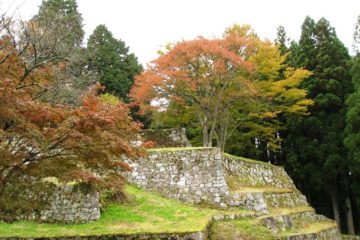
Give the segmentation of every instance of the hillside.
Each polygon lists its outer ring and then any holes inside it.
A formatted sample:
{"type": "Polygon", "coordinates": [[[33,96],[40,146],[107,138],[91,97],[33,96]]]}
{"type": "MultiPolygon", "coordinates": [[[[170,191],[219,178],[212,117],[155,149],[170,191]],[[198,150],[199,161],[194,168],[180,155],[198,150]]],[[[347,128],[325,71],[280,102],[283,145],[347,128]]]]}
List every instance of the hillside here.
{"type": "Polygon", "coordinates": [[[10,223],[0,223],[0,238],[56,238],[77,239],[81,238],[112,239],[180,239],[197,240],[210,239],[214,240],[239,239],[341,239],[335,222],[315,213],[302,194],[297,189],[282,167],[275,166],[265,163],[220,153],[217,149],[205,148],[171,148],[150,150],[147,158],[134,160],[133,165],[137,166],[131,174],[136,177],[128,178],[134,185],[139,178],[143,189],[129,185],[125,188],[129,201],[124,204],[110,204],[105,207],[98,221],[82,224],[50,224],[25,221],[10,223]],[[200,196],[200,202],[194,202],[199,198],[186,196],[199,195],[196,183],[209,193],[204,197],[200,196]],[[201,179],[209,181],[206,186],[201,183],[201,179]],[[143,171],[142,163],[146,163],[147,171],[143,171]],[[196,162],[197,169],[188,164],[196,162]],[[152,179],[150,173],[159,176],[152,179]],[[174,181],[167,182],[169,175],[174,181]],[[172,194],[176,191],[180,191],[180,195],[172,194]],[[222,196],[216,189],[221,189],[222,196]],[[223,179],[225,186],[221,185],[223,179]],[[212,182],[212,178],[217,180],[212,182]]]}
{"type": "Polygon", "coordinates": [[[255,213],[243,210],[224,210],[206,207],[207,206],[195,206],[164,198],[156,194],[147,192],[133,186],[126,186],[126,192],[129,199],[128,203],[122,205],[116,204],[112,204],[106,207],[98,221],[84,224],[52,224],[38,223],[30,221],[24,221],[13,223],[6,223],[0,222],[0,238],[4,239],[9,238],[41,238],[95,236],[99,237],[112,236],[130,236],[166,234],[170,236],[174,234],[178,235],[182,235],[200,232],[205,230],[212,219],[220,216],[227,216],[240,218],[256,215],[255,213]]]}

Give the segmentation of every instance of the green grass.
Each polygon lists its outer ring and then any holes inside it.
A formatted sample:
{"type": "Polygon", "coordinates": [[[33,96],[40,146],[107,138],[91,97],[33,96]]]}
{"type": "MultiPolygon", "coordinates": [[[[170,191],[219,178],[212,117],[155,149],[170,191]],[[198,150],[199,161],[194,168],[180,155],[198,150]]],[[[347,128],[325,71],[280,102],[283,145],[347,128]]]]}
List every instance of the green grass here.
{"type": "MultiPolygon", "coordinates": [[[[101,216],[100,220],[94,222],[83,224],[50,224],[38,223],[31,221],[24,221],[13,223],[6,223],[0,222],[0,237],[19,237],[23,238],[36,237],[85,236],[120,234],[153,233],[179,233],[200,231],[204,229],[214,215],[224,214],[229,213],[224,210],[214,209],[203,207],[198,207],[182,203],[178,201],[163,198],[155,194],[146,192],[136,187],[127,186],[125,190],[130,197],[129,203],[121,205],[117,204],[112,204],[108,206],[101,216]]],[[[245,213],[249,211],[237,210],[230,213],[245,213]]]]}
{"type": "Polygon", "coordinates": [[[306,225],[302,226],[299,228],[293,228],[290,230],[283,232],[278,235],[281,237],[286,237],[296,235],[312,233],[317,233],[327,229],[336,227],[336,223],[335,223],[332,221],[325,221],[321,222],[311,223],[310,225],[306,225]]]}
{"type": "Polygon", "coordinates": [[[242,219],[241,220],[225,221],[220,222],[216,222],[212,225],[210,233],[210,240],[223,240],[235,239],[258,240],[270,240],[275,239],[270,230],[262,226],[258,219],[242,219]]]}

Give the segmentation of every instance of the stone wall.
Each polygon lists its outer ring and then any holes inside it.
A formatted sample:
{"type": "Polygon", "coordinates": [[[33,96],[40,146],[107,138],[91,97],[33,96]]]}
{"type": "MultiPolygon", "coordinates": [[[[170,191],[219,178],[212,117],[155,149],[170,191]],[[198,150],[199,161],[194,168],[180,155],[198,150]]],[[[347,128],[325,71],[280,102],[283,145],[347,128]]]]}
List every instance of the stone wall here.
{"type": "Polygon", "coordinates": [[[290,178],[282,167],[276,166],[263,162],[256,161],[250,160],[244,158],[232,156],[228,154],[224,154],[224,165],[227,175],[236,176],[238,181],[243,183],[246,186],[270,186],[278,188],[294,189],[296,188],[291,178],[290,178]]]}
{"type": "Polygon", "coordinates": [[[77,223],[82,223],[91,221],[99,219],[100,215],[100,204],[99,193],[91,190],[87,190],[82,188],[77,185],[65,185],[61,186],[58,186],[56,190],[50,197],[50,207],[40,212],[40,221],[49,222],[77,223]]]}
{"type": "Polygon", "coordinates": [[[319,221],[319,215],[315,214],[315,212],[313,211],[305,211],[301,212],[297,212],[286,215],[268,215],[264,217],[260,218],[264,225],[268,227],[274,233],[278,233],[284,231],[288,231],[295,226],[303,226],[305,222],[305,224],[311,224],[315,223],[319,221]]]}
{"type": "Polygon", "coordinates": [[[186,136],[184,128],[173,128],[169,129],[162,129],[152,130],[150,129],[141,131],[141,135],[142,141],[151,141],[155,142],[155,146],[156,148],[173,147],[190,147],[191,145],[186,136]]]}
{"type": "Polygon", "coordinates": [[[222,155],[218,148],[180,148],[176,149],[166,149],[150,150],[147,157],[134,160],[126,159],[133,170],[127,177],[129,182],[143,187],[148,190],[156,191],[167,197],[178,199],[190,203],[199,203],[204,202],[224,206],[224,200],[229,194],[228,188],[225,179],[225,173],[222,164],[222,155]]]}
{"type": "MultiPolygon", "coordinates": [[[[40,194],[45,198],[47,203],[44,208],[30,214],[20,214],[14,217],[15,220],[32,220],[50,223],[83,223],[99,219],[100,215],[100,202],[99,193],[85,187],[80,184],[66,185],[60,185],[49,183],[49,187],[46,191],[46,194],[40,194]]],[[[36,193],[27,193],[31,195],[36,193]]]]}
{"type": "Polygon", "coordinates": [[[224,207],[230,206],[243,208],[258,211],[268,215],[268,206],[272,206],[279,203],[286,203],[296,206],[300,204],[307,204],[306,200],[296,189],[292,181],[283,168],[260,162],[244,159],[221,153],[219,149],[215,148],[183,148],[169,149],[168,148],[148,150],[148,157],[135,160],[125,159],[134,170],[126,176],[130,183],[138,185],[148,190],[158,192],[167,197],[178,199],[185,202],[194,203],[198,203],[203,202],[218,205],[224,207]],[[229,188],[226,179],[227,176],[236,177],[237,181],[244,184],[244,186],[267,186],[286,189],[294,189],[294,193],[275,194],[258,192],[229,192],[229,188]]]}

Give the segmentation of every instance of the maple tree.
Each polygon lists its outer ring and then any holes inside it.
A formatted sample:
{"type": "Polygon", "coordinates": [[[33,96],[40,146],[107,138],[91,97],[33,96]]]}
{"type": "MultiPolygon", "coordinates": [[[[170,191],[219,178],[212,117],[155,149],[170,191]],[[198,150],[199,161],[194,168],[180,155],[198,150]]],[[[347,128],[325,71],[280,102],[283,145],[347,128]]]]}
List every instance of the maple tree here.
{"type": "Polygon", "coordinates": [[[55,55],[28,68],[25,62],[29,55],[34,54],[32,45],[23,49],[14,43],[5,25],[12,23],[7,19],[3,18],[0,26],[2,31],[0,42],[0,165],[0,212],[5,213],[26,207],[19,196],[15,202],[10,192],[22,192],[40,185],[44,178],[55,177],[61,182],[75,181],[89,184],[94,187],[100,187],[110,189],[117,193],[121,193],[124,179],[119,172],[129,170],[129,167],[119,158],[123,154],[130,156],[138,156],[142,154],[141,148],[135,149],[130,142],[135,139],[140,126],[130,118],[128,106],[114,97],[105,96],[96,96],[96,93],[101,86],[96,86],[84,96],[82,103],[79,107],[75,107],[50,103],[42,100],[38,97],[52,82],[54,77],[53,66],[62,64],[55,55]]]}
{"type": "Polygon", "coordinates": [[[135,84],[130,95],[141,104],[143,111],[148,111],[155,107],[150,104],[154,99],[159,103],[164,102],[173,113],[171,106],[187,105],[187,109],[196,114],[202,129],[203,146],[211,146],[214,138],[221,149],[225,148],[226,141],[237,128],[245,122],[244,120],[273,123],[263,128],[256,133],[265,136],[270,148],[275,148],[276,143],[272,144],[271,140],[275,139],[276,132],[279,128],[275,118],[282,114],[306,114],[307,108],[312,102],[306,99],[306,91],[297,88],[298,84],[309,75],[308,71],[300,69],[292,69],[284,66],[285,58],[281,56],[279,49],[270,42],[262,40],[251,30],[250,26],[235,26],[226,30],[223,38],[213,39],[198,38],[194,40],[180,42],[171,47],[151,64],[147,70],[135,79],[135,84]],[[280,73],[284,73],[284,77],[280,78],[280,73]],[[170,104],[174,100],[178,104],[170,104]]]}
{"type": "MultiPolygon", "coordinates": [[[[135,85],[131,92],[131,96],[141,103],[149,103],[154,98],[166,98],[172,100],[178,100],[182,99],[195,107],[198,114],[198,119],[202,127],[203,141],[203,146],[211,146],[213,136],[215,132],[216,125],[221,125],[221,115],[231,110],[231,102],[242,96],[238,93],[247,94],[245,89],[250,89],[251,87],[247,80],[240,75],[239,72],[250,72],[252,67],[250,63],[238,55],[228,49],[226,41],[222,39],[216,39],[210,40],[203,38],[198,38],[191,41],[184,41],[177,44],[167,52],[154,61],[152,66],[146,71],[135,79],[135,85]]],[[[144,110],[149,106],[143,104],[144,110]]]]}

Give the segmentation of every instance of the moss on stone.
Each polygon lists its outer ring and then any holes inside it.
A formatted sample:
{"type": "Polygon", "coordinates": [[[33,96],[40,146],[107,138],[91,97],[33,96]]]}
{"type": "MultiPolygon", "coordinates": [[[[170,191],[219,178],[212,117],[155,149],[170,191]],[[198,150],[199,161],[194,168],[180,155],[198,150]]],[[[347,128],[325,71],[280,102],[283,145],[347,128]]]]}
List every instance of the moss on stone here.
{"type": "Polygon", "coordinates": [[[163,152],[167,152],[184,151],[202,150],[209,150],[214,149],[216,148],[206,147],[172,147],[170,148],[155,148],[147,149],[146,151],[151,153],[156,152],[162,153],[163,152]]]}
{"type": "Polygon", "coordinates": [[[209,240],[225,240],[236,239],[257,240],[261,239],[266,240],[270,240],[275,239],[270,230],[262,226],[258,219],[242,219],[241,220],[225,221],[220,222],[216,222],[212,225],[209,236],[209,240]]]}
{"type": "Polygon", "coordinates": [[[291,193],[294,191],[291,189],[287,189],[277,188],[270,186],[263,186],[261,187],[242,187],[235,190],[234,191],[234,192],[241,193],[277,193],[291,193]]]}
{"type": "Polygon", "coordinates": [[[273,168],[283,168],[280,166],[272,165],[272,164],[265,162],[251,159],[243,157],[237,156],[232,155],[227,153],[224,153],[224,156],[240,161],[242,161],[253,164],[259,164],[267,166],[273,168]]]}
{"type": "Polygon", "coordinates": [[[316,234],[322,231],[333,228],[336,228],[336,223],[335,223],[332,221],[322,221],[324,222],[309,223],[311,224],[299,226],[283,232],[278,236],[283,237],[287,237],[297,235],[308,234],[312,234],[310,233],[316,234]]]}
{"type": "Polygon", "coordinates": [[[270,214],[271,216],[288,215],[303,212],[314,212],[314,209],[308,206],[297,206],[299,207],[287,208],[282,208],[270,209],[270,214]]]}

